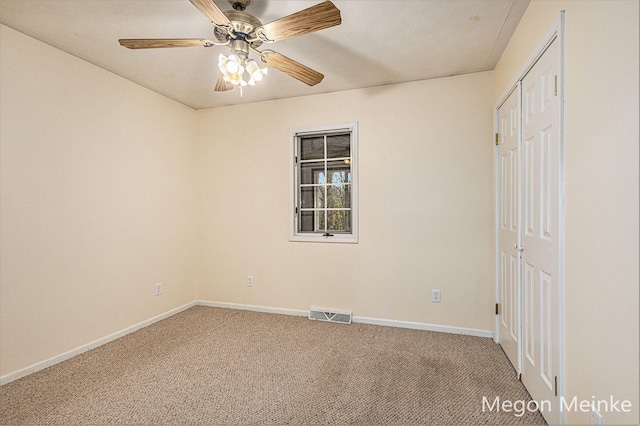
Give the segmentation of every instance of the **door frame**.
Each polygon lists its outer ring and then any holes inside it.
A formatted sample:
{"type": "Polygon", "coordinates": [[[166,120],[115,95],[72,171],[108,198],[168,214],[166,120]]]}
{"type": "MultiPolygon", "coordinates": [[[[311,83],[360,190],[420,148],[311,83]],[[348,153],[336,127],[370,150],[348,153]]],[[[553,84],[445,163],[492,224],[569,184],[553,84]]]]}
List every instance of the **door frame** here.
{"type": "MultiPolygon", "coordinates": [[[[565,11],[561,10],[559,16],[537,44],[519,70],[514,76],[498,100],[493,109],[494,123],[494,134],[499,133],[499,110],[513,91],[517,89],[519,84],[554,40],[559,41],[559,62],[558,91],[560,115],[559,164],[559,246],[560,244],[558,295],[559,299],[558,338],[558,398],[564,398],[565,392],[565,352],[564,348],[565,336],[565,311],[564,307],[565,293],[565,225],[564,220],[565,216],[564,151],[564,117],[565,53],[565,11]]],[[[494,275],[495,303],[498,304],[500,295],[499,280],[499,186],[499,157],[498,146],[494,143],[493,161],[494,165],[494,275]]],[[[499,315],[496,313],[494,321],[494,343],[500,343],[499,315]]],[[[564,412],[560,409],[560,425],[565,423],[564,412]]],[[[521,352],[522,348],[520,345],[518,358],[521,359],[521,352]]],[[[519,337],[519,346],[522,341],[519,337]]],[[[562,404],[558,405],[562,408],[562,404]]]]}

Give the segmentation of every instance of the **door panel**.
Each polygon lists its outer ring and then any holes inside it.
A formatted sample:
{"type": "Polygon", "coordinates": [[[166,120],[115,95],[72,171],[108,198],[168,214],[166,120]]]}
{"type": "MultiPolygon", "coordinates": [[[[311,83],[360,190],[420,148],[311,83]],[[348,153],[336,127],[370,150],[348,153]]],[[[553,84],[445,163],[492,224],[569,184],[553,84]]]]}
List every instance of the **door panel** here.
{"type": "Polygon", "coordinates": [[[558,41],[554,40],[499,109],[498,184],[498,300],[499,304],[498,339],[534,401],[546,401],[542,414],[550,425],[560,423],[560,409],[556,386],[559,372],[560,291],[560,234],[560,103],[556,87],[560,61],[558,41]]]}
{"type": "Polygon", "coordinates": [[[534,356],[538,344],[535,338],[534,325],[536,322],[535,316],[537,312],[534,305],[534,297],[533,297],[535,285],[534,280],[534,270],[533,266],[527,263],[524,263],[523,268],[523,296],[524,302],[522,303],[523,309],[523,314],[522,318],[523,326],[524,356],[528,362],[534,365],[537,357],[534,356]]]}
{"type": "Polygon", "coordinates": [[[499,340],[502,347],[518,374],[520,370],[520,354],[519,350],[520,328],[519,304],[520,296],[520,267],[518,245],[519,247],[520,209],[519,197],[520,189],[520,162],[518,141],[520,136],[520,99],[518,86],[499,109],[499,145],[498,149],[499,157],[499,243],[499,275],[498,279],[499,291],[499,340]]]}
{"type": "Polygon", "coordinates": [[[549,423],[559,423],[559,408],[558,399],[555,395],[555,384],[558,373],[559,329],[559,262],[560,256],[559,223],[560,212],[559,200],[560,114],[559,99],[555,92],[555,83],[559,70],[559,54],[557,40],[551,44],[522,81],[524,108],[522,131],[523,141],[523,190],[522,194],[523,206],[522,261],[524,290],[522,294],[523,316],[522,338],[524,342],[522,368],[522,380],[534,400],[551,402],[553,412],[542,412],[549,423]]]}

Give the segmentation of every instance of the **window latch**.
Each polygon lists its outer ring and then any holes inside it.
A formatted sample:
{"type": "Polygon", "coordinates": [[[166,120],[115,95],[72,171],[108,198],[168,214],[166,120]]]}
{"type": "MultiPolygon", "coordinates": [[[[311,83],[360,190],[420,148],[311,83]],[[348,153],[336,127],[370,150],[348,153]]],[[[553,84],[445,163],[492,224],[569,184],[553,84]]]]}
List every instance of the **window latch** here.
{"type": "Polygon", "coordinates": [[[325,237],[333,237],[334,235],[327,232],[322,235],[325,237]]]}

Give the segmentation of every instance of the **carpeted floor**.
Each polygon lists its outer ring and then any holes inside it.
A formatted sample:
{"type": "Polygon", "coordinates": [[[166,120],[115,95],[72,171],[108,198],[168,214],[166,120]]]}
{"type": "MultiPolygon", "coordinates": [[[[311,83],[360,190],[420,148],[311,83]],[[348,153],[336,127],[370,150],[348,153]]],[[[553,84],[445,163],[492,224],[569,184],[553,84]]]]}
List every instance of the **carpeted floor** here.
{"type": "Polygon", "coordinates": [[[0,425],[25,424],[149,424],[263,425],[280,424],[305,425],[416,425],[545,424],[540,413],[525,411],[521,417],[514,412],[483,410],[483,397],[492,404],[497,396],[502,400],[531,400],[500,347],[490,339],[441,333],[358,324],[346,325],[312,321],[305,318],[198,306],[57,365],[0,387],[0,425]]]}

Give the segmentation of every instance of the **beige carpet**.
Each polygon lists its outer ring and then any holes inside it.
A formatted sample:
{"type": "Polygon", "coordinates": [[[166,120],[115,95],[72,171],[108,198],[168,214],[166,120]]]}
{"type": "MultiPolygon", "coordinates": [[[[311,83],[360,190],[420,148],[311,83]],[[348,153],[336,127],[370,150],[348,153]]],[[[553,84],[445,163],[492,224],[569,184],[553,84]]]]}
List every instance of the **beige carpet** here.
{"type": "Polygon", "coordinates": [[[57,365],[0,387],[0,424],[146,424],[268,425],[273,424],[311,425],[382,425],[545,424],[539,412],[527,412],[519,418],[516,413],[483,411],[482,396],[493,402],[496,396],[514,401],[530,399],[501,349],[491,339],[359,324],[345,325],[311,321],[305,318],[198,306],[57,365]]]}

